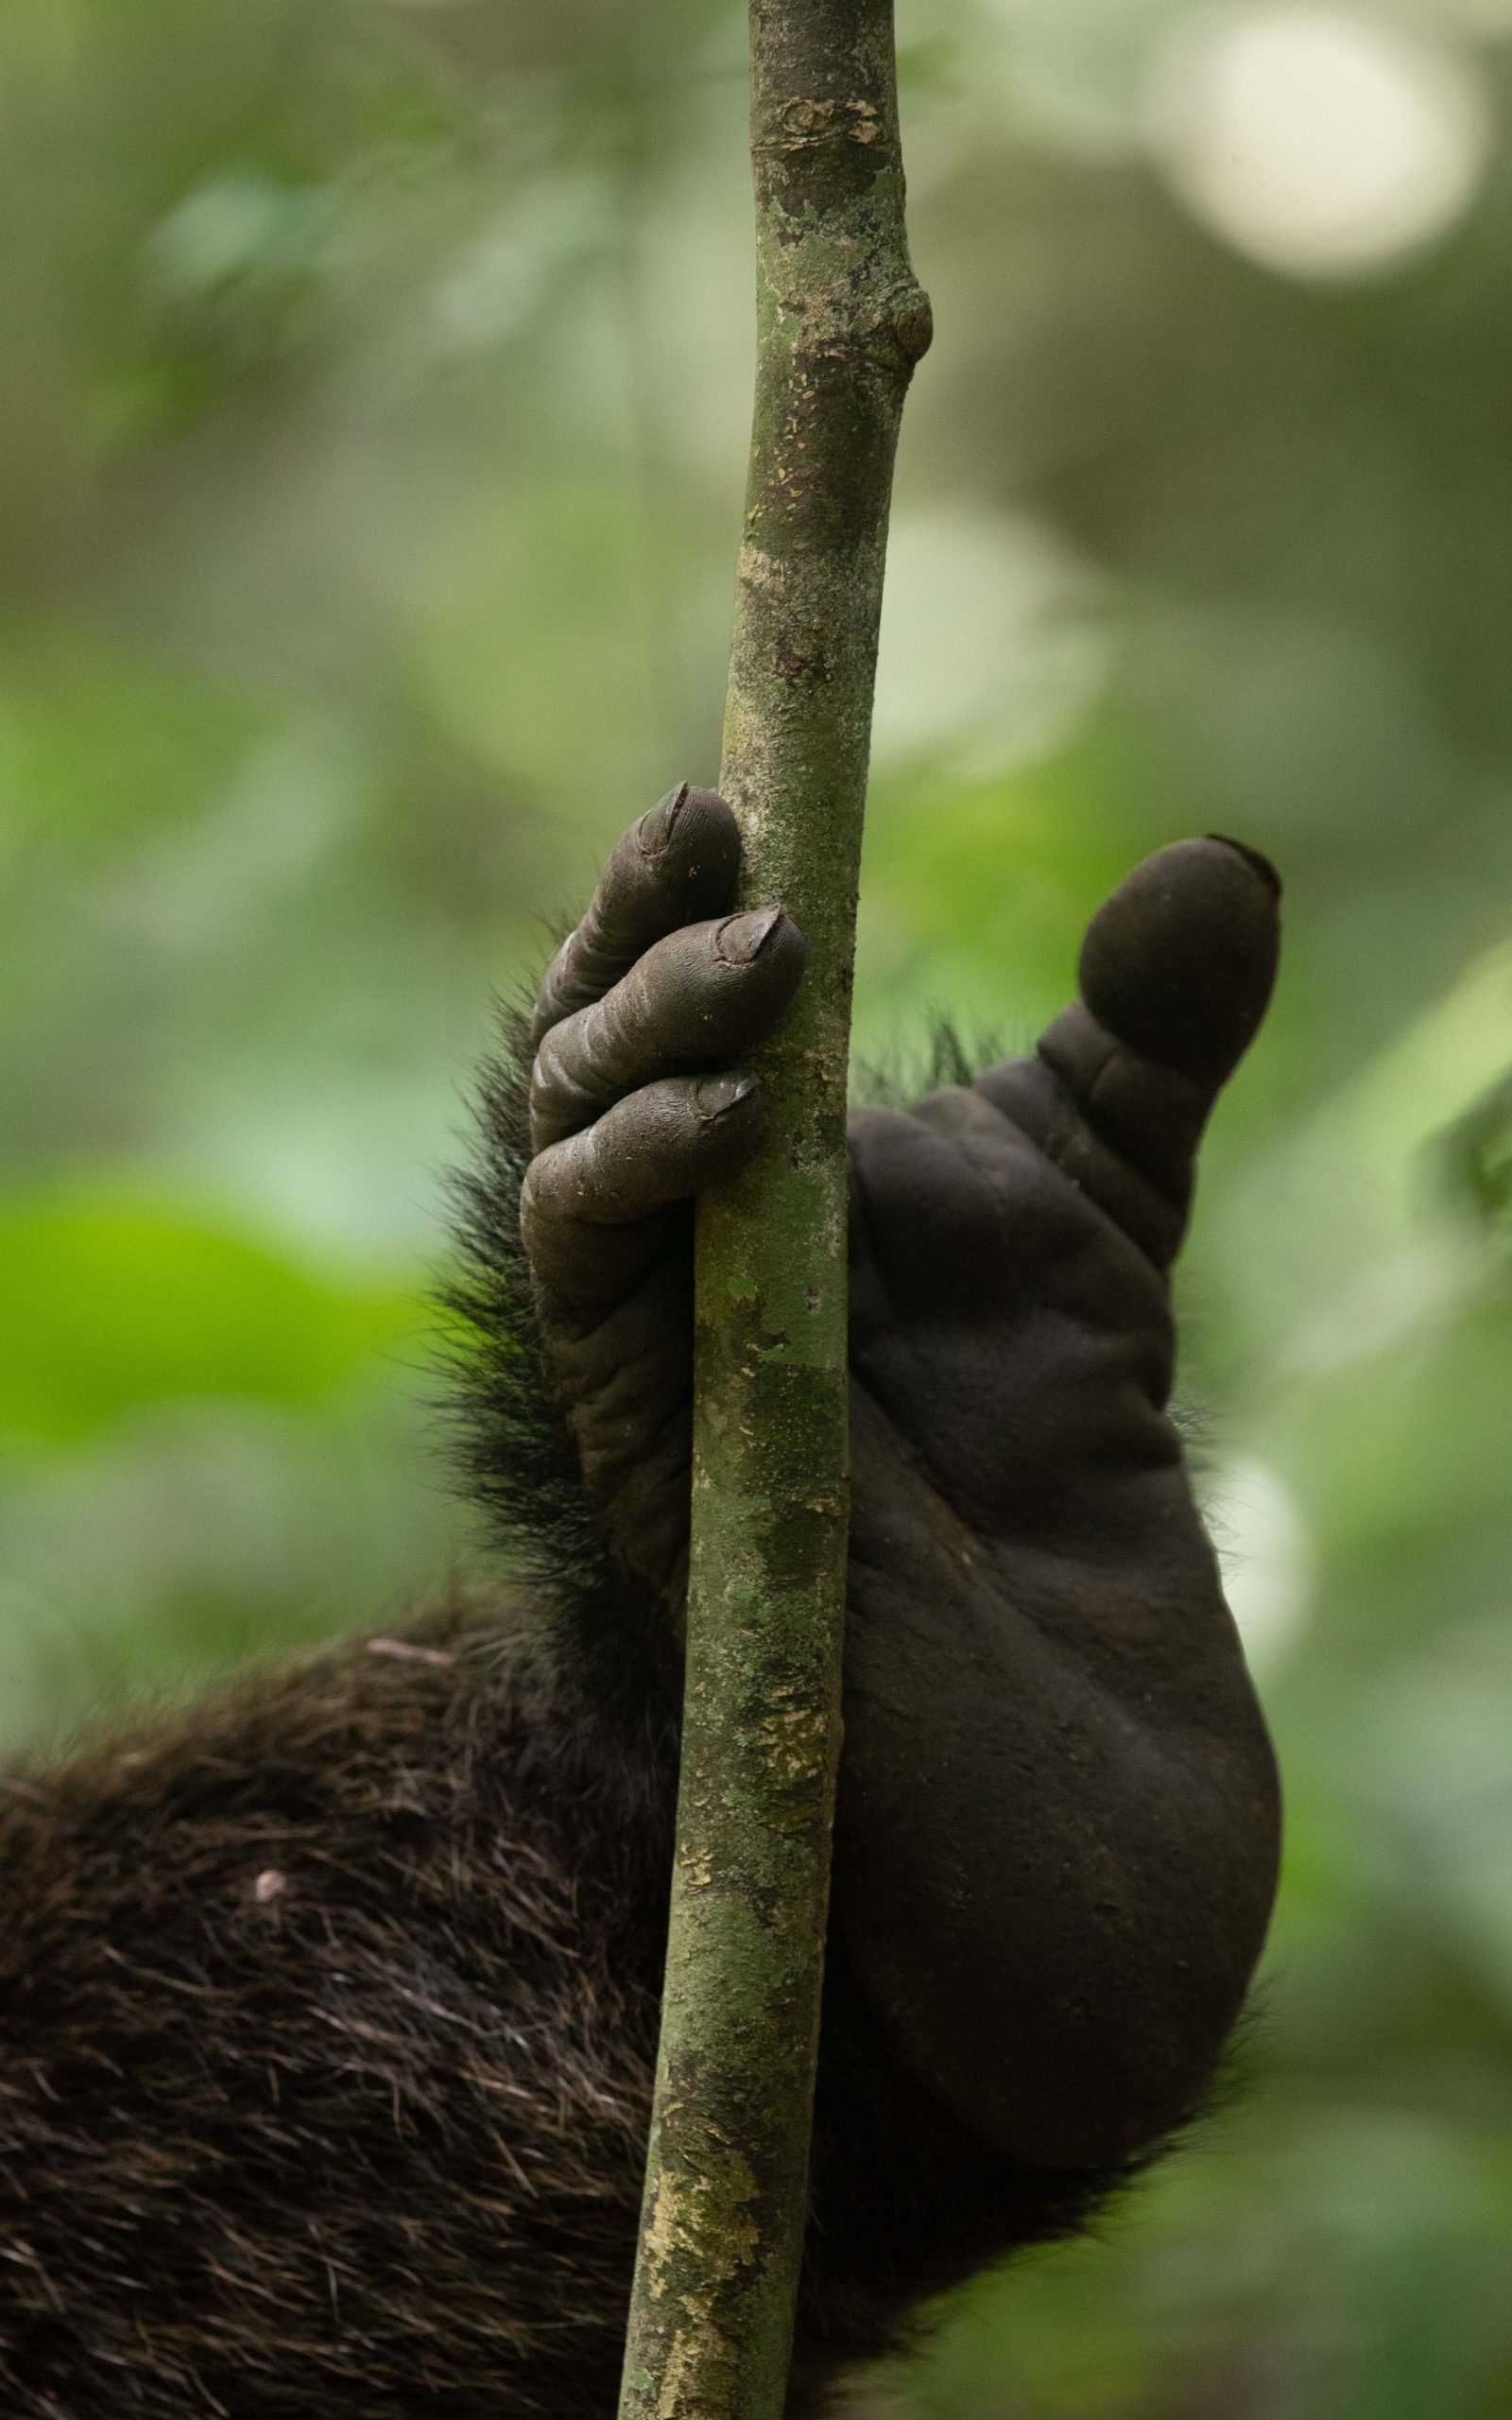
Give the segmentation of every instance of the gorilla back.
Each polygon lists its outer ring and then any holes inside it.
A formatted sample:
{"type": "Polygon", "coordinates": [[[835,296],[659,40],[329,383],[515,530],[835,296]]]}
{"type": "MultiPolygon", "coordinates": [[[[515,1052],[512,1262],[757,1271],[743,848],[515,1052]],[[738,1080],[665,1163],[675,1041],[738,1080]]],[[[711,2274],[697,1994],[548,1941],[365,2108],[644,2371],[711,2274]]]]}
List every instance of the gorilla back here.
{"type": "MultiPolygon", "coordinates": [[[[691,1198],[756,1140],[762,1103],[741,1062],[801,979],[802,941],[776,908],[731,916],[739,841],[721,801],[683,786],[629,832],[485,1087],[481,1162],[465,1184],[458,1304],[473,1335],[467,1381],[472,1481],[507,1533],[513,1576],[418,1617],[9,1775],[0,1788],[0,2395],[15,2419],[285,2420],[343,2408],[373,2420],[612,2413],[633,2256],[671,1866],[688,1467],[691,1198]]],[[[1165,1409],[1172,1358],[1165,1288],[1206,1109],[1259,1022],[1274,970],[1276,883],[1263,860],[1207,840],[1150,859],[1093,922],[1076,1004],[1034,1054],[899,1112],[863,1112],[852,1132],[853,1521],[845,1763],[793,2414],[813,2411],[844,2367],[903,2342],[927,2298],[1017,2247],[1072,2230],[1200,2105],[1260,1947],[1276,1872],[1275,1774],[1165,1409]]]]}

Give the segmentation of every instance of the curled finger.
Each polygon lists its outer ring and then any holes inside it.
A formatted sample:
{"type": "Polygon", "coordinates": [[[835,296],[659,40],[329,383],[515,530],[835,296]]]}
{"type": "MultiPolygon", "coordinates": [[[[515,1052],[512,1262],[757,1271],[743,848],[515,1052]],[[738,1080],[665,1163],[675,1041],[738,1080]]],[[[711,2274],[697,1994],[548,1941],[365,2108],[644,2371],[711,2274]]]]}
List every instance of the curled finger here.
{"type": "Polygon", "coordinates": [[[779,908],[765,907],[673,932],[651,947],[606,995],[551,1028],[538,1048],[530,1090],[531,1136],[538,1151],[593,1122],[622,1098],[676,1072],[743,1055],[772,1029],[793,997],[803,970],[805,948],[800,933],[779,908]]]}
{"type": "Polygon", "coordinates": [[[521,1196],[522,1234],[539,1284],[583,1313],[617,1297],[647,1263],[663,1239],[664,1222],[659,1214],[738,1167],[755,1147],[761,1129],[760,1087],[754,1076],[740,1073],[668,1079],[646,1085],[619,1101],[593,1124],[553,1144],[531,1162],[521,1196]]]}
{"type": "Polygon", "coordinates": [[[541,982],[532,1023],[533,1047],[551,1027],[600,997],[619,980],[649,946],[679,925],[718,915],[733,899],[741,855],[739,833],[732,811],[719,794],[683,783],[675,787],[621,837],[605,866],[586,912],[557,952],[541,982]]]}

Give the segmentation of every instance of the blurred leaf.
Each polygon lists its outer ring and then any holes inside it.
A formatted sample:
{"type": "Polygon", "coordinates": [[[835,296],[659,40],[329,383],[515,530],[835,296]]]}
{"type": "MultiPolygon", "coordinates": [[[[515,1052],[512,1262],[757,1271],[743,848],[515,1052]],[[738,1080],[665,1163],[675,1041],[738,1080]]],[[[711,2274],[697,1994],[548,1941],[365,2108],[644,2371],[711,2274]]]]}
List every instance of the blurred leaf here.
{"type": "Polygon", "coordinates": [[[82,857],[96,850],[135,845],[145,826],[174,821],[200,804],[210,786],[224,777],[267,719],[265,704],[233,683],[212,679],[180,659],[129,648],[84,624],[32,623],[9,629],[0,648],[0,833],[25,833],[46,856],[82,857]]]}
{"type": "Polygon", "coordinates": [[[148,1403],[186,1397],[240,1397],[286,1406],[313,1401],[351,1380],[382,1353],[413,1341],[424,1316],[413,1296],[324,1283],[265,1248],[171,1210],[118,1198],[72,1196],[0,1200],[0,1328],[8,1342],[0,1372],[0,1433],[53,1444],[76,1442],[148,1403]]]}
{"type": "Polygon", "coordinates": [[[1503,1243],[1512,1242],[1512,1072],[1493,1083],[1443,1134],[1440,1146],[1443,1169],[1452,1198],[1467,1203],[1503,1243]]]}

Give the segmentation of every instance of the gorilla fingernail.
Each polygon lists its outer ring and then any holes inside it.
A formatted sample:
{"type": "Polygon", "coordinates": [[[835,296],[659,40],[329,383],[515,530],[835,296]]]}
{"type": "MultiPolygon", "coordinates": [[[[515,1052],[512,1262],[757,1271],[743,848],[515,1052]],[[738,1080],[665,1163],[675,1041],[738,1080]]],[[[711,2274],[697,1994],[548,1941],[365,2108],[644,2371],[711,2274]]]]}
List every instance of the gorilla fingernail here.
{"type": "Polygon", "coordinates": [[[695,1088],[694,1098],[696,1113],[701,1119],[710,1121],[727,1115],[758,1090],[757,1080],[749,1074],[722,1074],[701,1080],[695,1088]]]}
{"type": "Polygon", "coordinates": [[[1268,887],[1278,900],[1282,896],[1283,887],[1280,873],[1270,860],[1259,850],[1228,835],[1214,832],[1204,836],[1232,850],[1241,856],[1268,887]]]}
{"type": "Polygon", "coordinates": [[[670,790],[641,819],[639,829],[640,845],[646,854],[658,855],[665,848],[689,794],[690,784],[685,780],[670,790]]]}
{"type": "Polygon", "coordinates": [[[719,929],[715,942],[716,954],[729,964],[748,964],[755,959],[782,917],[783,910],[778,905],[768,905],[730,917],[719,929]]]}

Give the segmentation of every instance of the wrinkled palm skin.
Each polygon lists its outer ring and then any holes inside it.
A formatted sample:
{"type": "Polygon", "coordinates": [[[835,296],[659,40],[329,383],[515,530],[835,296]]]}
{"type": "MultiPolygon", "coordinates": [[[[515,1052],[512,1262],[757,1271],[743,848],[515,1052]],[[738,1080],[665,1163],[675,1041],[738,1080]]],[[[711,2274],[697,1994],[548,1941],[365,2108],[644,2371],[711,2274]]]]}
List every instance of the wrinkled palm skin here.
{"type": "MultiPolygon", "coordinates": [[[[1035,1051],[901,1109],[862,1109],[850,1121],[852,1527],[834,1921],[877,2026],[929,2093],[1002,2155],[1035,2168],[1089,2169],[1125,2161],[1192,2113],[1206,2092],[1262,1945],[1275,1885],[1280,1818],[1274,1763],[1167,1409],[1175,1357],[1167,1275],[1186,1225],[1196,1145],[1216,1094],[1259,1027],[1276,972],[1279,883],[1265,861],[1234,842],[1207,838],[1166,848],[1136,870],[1092,921],[1081,953],[1081,995],[1035,1051]]],[[[691,1369],[691,1199],[756,1145],[763,1106],[742,1059],[779,1019],[802,977],[802,938],[778,907],[733,915],[739,837],[721,800],[684,786],[627,834],[541,988],[523,1225],[549,1365],[579,1454],[593,1519],[623,1582],[675,1642],[685,1566],[691,1369]]]]}

